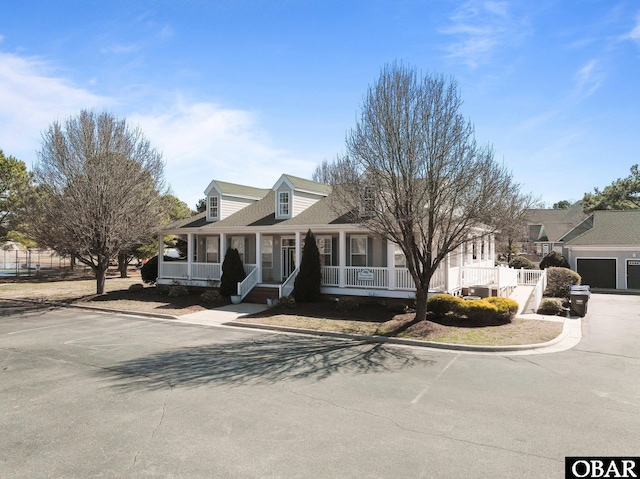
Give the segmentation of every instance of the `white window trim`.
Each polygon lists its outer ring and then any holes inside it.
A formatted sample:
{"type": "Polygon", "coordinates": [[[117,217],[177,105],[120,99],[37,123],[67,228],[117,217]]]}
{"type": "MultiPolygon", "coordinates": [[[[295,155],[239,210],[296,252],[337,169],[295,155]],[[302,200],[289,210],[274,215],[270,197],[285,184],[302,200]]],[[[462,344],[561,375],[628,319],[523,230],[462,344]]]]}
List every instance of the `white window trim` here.
{"type": "Polygon", "coordinates": [[[245,246],[245,237],[243,236],[232,236],[231,239],[231,247],[237,249],[239,253],[241,259],[244,265],[245,260],[244,256],[245,250],[244,252],[245,246]],[[239,248],[234,245],[238,242],[241,247],[239,248]]]}
{"type": "Polygon", "coordinates": [[[332,257],[333,253],[332,248],[332,237],[329,235],[322,235],[320,236],[316,236],[316,242],[318,246],[320,256],[329,256],[329,264],[325,264],[325,266],[332,266],[332,257]],[[323,240],[323,243],[325,246],[328,245],[328,252],[324,251],[320,251],[319,245],[318,244],[319,240],[323,240]]]}
{"type": "Polygon", "coordinates": [[[220,257],[219,236],[205,236],[205,262],[210,263],[219,263],[220,257]],[[210,252],[208,247],[213,246],[211,254],[215,254],[215,261],[209,261],[209,256],[210,252]]]}
{"type": "Polygon", "coordinates": [[[262,268],[267,269],[273,269],[273,249],[274,247],[273,236],[262,236],[261,255],[261,260],[262,268]],[[268,252],[267,251],[264,244],[266,240],[269,240],[271,244],[270,247],[272,251],[268,252]],[[270,262],[266,263],[265,264],[264,257],[265,254],[270,254],[271,258],[270,262]]]}
{"type": "Polygon", "coordinates": [[[349,246],[350,263],[353,267],[353,256],[364,256],[365,258],[364,267],[368,266],[368,237],[365,235],[350,235],[349,246]],[[364,244],[365,246],[364,253],[358,253],[354,254],[353,250],[354,240],[358,239],[364,239],[364,244]]]}
{"type": "Polygon", "coordinates": [[[278,214],[278,218],[287,218],[291,216],[292,206],[292,196],[291,191],[279,191],[277,194],[277,201],[276,210],[278,214]],[[285,202],[282,201],[282,196],[286,194],[287,196],[287,201],[285,202]],[[283,207],[287,206],[286,207],[287,212],[283,212],[283,207]]]}
{"type": "Polygon", "coordinates": [[[218,195],[213,195],[215,196],[210,196],[208,197],[207,206],[207,213],[209,218],[213,220],[219,219],[220,215],[220,201],[218,195]],[[215,204],[216,215],[212,214],[212,200],[215,200],[216,206],[215,204]]]}

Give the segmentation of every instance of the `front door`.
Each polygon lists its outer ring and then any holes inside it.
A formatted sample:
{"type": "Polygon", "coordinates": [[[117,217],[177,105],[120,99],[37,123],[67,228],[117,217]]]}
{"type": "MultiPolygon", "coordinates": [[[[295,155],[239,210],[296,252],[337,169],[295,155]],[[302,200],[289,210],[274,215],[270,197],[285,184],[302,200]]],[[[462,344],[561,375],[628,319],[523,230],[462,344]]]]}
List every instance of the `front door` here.
{"type": "Polygon", "coordinates": [[[296,267],[295,262],[296,253],[295,242],[295,238],[282,237],[282,252],[281,256],[282,260],[282,267],[283,281],[289,277],[296,267]]]}
{"type": "Polygon", "coordinates": [[[627,289],[640,289],[640,260],[628,260],[627,265],[627,289]]]}

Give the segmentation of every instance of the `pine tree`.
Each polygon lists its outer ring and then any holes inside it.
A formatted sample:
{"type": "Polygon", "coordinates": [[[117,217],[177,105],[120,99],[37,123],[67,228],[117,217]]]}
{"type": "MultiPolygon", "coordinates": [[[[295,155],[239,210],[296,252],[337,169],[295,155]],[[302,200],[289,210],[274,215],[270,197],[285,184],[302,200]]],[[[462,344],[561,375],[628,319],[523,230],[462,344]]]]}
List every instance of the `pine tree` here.
{"type": "Polygon", "coordinates": [[[306,235],[299,272],[295,280],[292,296],[295,298],[296,302],[314,302],[320,299],[320,291],[322,278],[319,251],[313,234],[310,229],[306,235]]]}
{"type": "Polygon", "coordinates": [[[222,273],[220,289],[221,296],[231,296],[237,294],[237,283],[244,280],[246,276],[241,258],[237,249],[232,248],[228,248],[222,265],[222,273]]]}

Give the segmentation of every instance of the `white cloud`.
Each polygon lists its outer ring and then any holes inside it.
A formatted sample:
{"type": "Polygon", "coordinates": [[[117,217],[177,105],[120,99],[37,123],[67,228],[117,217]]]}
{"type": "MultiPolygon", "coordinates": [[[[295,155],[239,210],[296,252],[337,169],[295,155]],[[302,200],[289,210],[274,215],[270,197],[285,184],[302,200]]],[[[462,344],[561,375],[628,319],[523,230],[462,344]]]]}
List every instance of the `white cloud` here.
{"type": "Polygon", "coordinates": [[[638,14],[636,18],[636,24],[635,26],[624,38],[633,40],[637,42],[640,42],[640,14],[638,14]]]}
{"type": "Polygon", "coordinates": [[[25,58],[10,54],[0,52],[0,127],[0,147],[4,152],[24,161],[29,165],[35,158],[35,152],[40,146],[41,132],[47,128],[54,120],[66,118],[84,108],[99,108],[114,103],[111,99],[94,94],[73,84],[68,80],[54,75],[51,65],[37,58],[25,58]]]}
{"type": "Polygon", "coordinates": [[[601,85],[603,80],[603,74],[598,64],[598,60],[591,60],[577,72],[575,76],[577,84],[575,94],[581,99],[589,96],[595,92],[601,85]]]}
{"type": "Polygon", "coordinates": [[[167,164],[166,171],[167,179],[176,195],[191,206],[203,195],[203,191],[212,179],[235,182],[252,186],[270,188],[283,172],[300,175],[312,170],[313,165],[292,158],[288,152],[272,146],[270,140],[259,124],[259,116],[254,112],[224,108],[213,103],[186,103],[178,97],[175,103],[161,110],[143,114],[135,113],[127,118],[131,126],[139,126],[153,146],[161,150],[167,164]]]}
{"type": "Polygon", "coordinates": [[[450,57],[459,60],[474,68],[480,64],[489,61],[493,53],[502,45],[512,44],[518,41],[521,36],[527,34],[528,30],[526,19],[522,18],[518,19],[509,10],[514,5],[504,1],[469,0],[456,9],[450,18],[451,24],[440,32],[452,36],[457,39],[446,48],[450,57]]]}

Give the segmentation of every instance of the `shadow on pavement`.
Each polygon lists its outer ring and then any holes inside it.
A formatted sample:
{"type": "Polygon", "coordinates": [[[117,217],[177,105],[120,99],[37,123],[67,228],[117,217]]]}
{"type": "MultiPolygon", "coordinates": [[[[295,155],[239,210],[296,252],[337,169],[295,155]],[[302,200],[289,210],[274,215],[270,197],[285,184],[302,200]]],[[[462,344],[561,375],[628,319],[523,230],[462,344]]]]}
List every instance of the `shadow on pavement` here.
{"type": "Polygon", "coordinates": [[[113,386],[125,390],[136,390],[141,389],[154,390],[177,387],[196,387],[209,384],[222,385],[272,384],[284,380],[307,379],[322,380],[336,373],[364,374],[395,371],[417,365],[431,365],[433,361],[418,357],[409,349],[396,348],[383,345],[318,338],[303,338],[279,335],[266,338],[200,347],[185,348],[162,352],[120,363],[97,373],[114,382],[113,386]]]}

